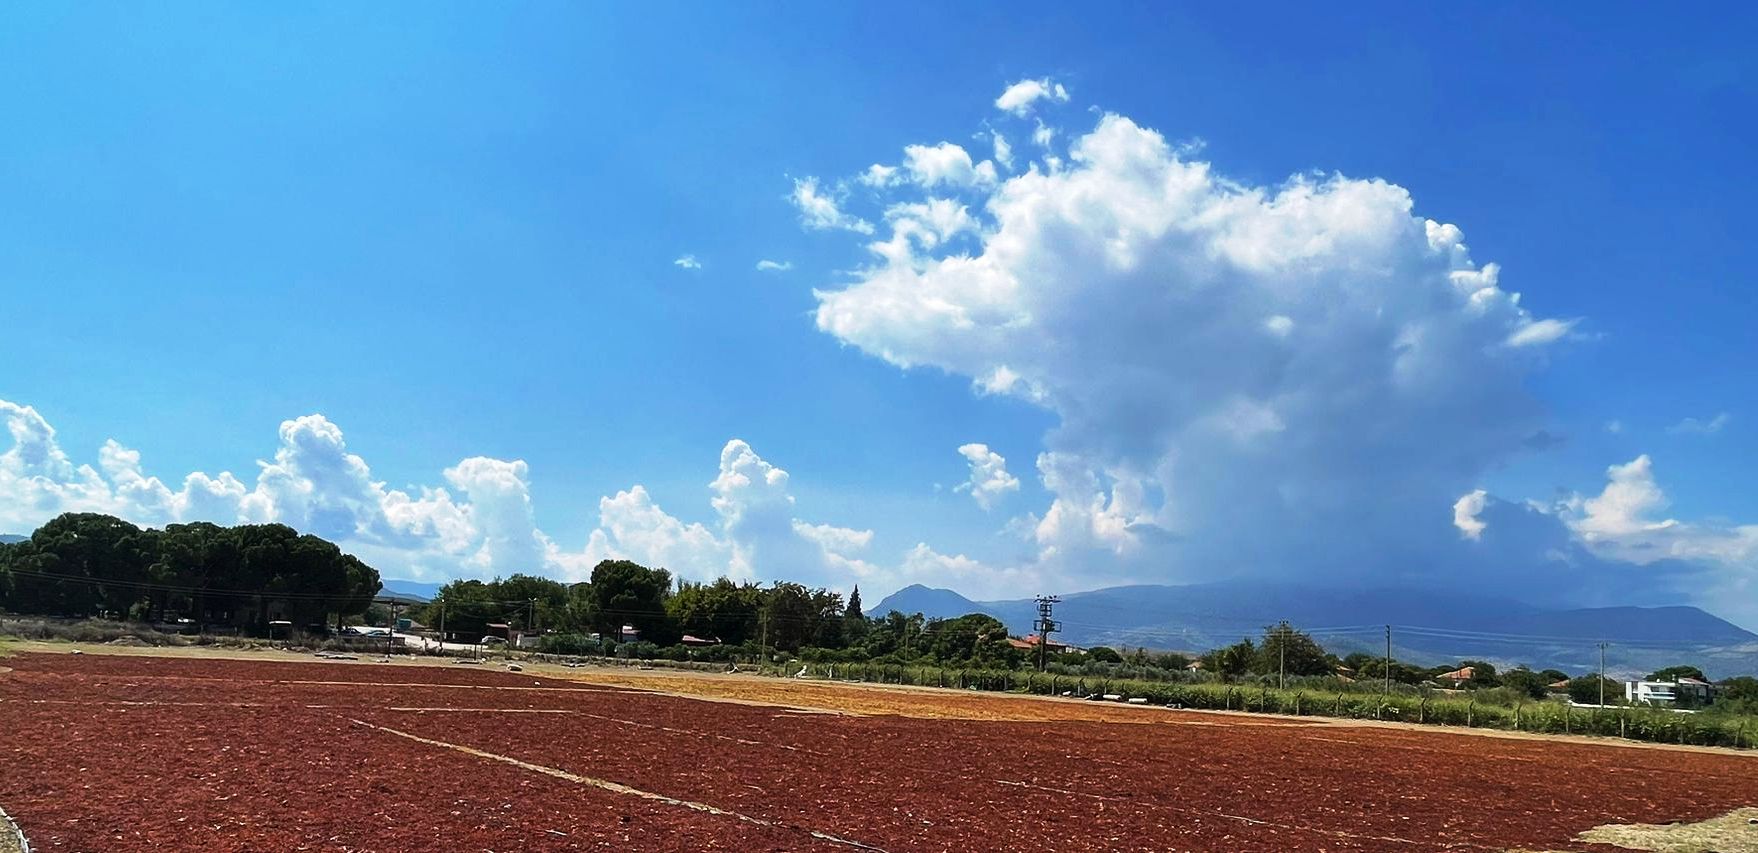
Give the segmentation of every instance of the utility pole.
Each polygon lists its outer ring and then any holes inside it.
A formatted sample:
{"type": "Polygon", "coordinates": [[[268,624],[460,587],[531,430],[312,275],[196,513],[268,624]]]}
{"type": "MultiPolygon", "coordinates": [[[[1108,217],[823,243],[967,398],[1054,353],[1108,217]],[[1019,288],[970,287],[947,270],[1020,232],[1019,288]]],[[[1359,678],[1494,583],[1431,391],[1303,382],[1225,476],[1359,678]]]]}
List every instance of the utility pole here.
{"type": "Polygon", "coordinates": [[[1038,669],[1043,672],[1047,667],[1049,637],[1050,633],[1060,629],[1060,625],[1052,619],[1052,609],[1054,604],[1059,603],[1060,599],[1056,596],[1038,596],[1036,599],[1039,615],[1033,626],[1038,633],[1038,669]]]}
{"type": "Polygon", "coordinates": [[[1605,702],[1606,666],[1606,655],[1607,643],[1602,641],[1598,645],[1600,653],[1599,705],[1604,708],[1605,702]]]}
{"type": "Polygon", "coordinates": [[[1288,640],[1288,631],[1289,627],[1285,619],[1278,630],[1279,640],[1278,644],[1279,658],[1279,672],[1278,689],[1285,689],[1286,660],[1286,644],[1288,640]]]}
{"type": "Polygon", "coordinates": [[[759,653],[760,655],[760,661],[759,666],[761,666],[761,660],[768,657],[767,651],[768,615],[767,611],[762,611],[760,614],[761,636],[759,653]]]}
{"type": "Polygon", "coordinates": [[[391,618],[387,633],[387,657],[391,654],[394,644],[399,602],[394,597],[391,601],[392,606],[391,611],[391,618]]]}
{"type": "Polygon", "coordinates": [[[1392,642],[1391,625],[1385,625],[1386,641],[1386,660],[1384,684],[1384,691],[1389,697],[1392,671],[1392,642]]]}
{"type": "Polygon", "coordinates": [[[442,597],[439,601],[440,610],[439,615],[440,650],[443,655],[444,649],[445,635],[445,603],[442,597]]]}

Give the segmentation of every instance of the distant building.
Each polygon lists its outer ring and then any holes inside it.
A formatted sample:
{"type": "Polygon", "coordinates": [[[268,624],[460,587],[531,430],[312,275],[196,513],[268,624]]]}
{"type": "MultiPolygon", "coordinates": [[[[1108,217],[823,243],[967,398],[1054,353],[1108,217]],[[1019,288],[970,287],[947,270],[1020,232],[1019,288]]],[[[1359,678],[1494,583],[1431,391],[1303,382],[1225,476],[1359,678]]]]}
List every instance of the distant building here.
{"type": "Polygon", "coordinates": [[[1624,684],[1626,701],[1641,704],[1659,704],[1672,705],[1676,700],[1675,683],[1668,681],[1631,681],[1624,684]]]}
{"type": "Polygon", "coordinates": [[[1687,699],[1690,704],[1703,705],[1709,704],[1714,698],[1715,686],[1705,681],[1688,677],[1682,677],[1674,681],[1635,681],[1625,682],[1625,700],[1639,704],[1662,705],[1678,704],[1681,699],[1687,699]]]}
{"type": "Polygon", "coordinates": [[[1624,700],[1642,705],[1678,705],[1683,700],[1686,705],[1710,705],[1716,697],[1716,686],[1710,682],[1685,677],[1676,681],[1624,681],[1624,700]]]}
{"type": "MultiPolygon", "coordinates": [[[[1011,647],[1023,650],[1035,651],[1038,647],[1040,641],[1038,635],[1027,635],[1023,638],[1008,637],[1008,642],[1011,647]]],[[[1071,651],[1079,651],[1079,649],[1070,645],[1052,640],[1047,643],[1047,650],[1052,653],[1059,653],[1071,651]]]]}
{"type": "Polygon", "coordinates": [[[1466,666],[1459,669],[1436,676],[1434,681],[1450,683],[1454,688],[1469,682],[1475,677],[1475,666],[1466,666]]]}
{"type": "Polygon", "coordinates": [[[686,634],[681,637],[681,644],[687,646],[712,646],[722,644],[718,639],[708,639],[686,634]]]}

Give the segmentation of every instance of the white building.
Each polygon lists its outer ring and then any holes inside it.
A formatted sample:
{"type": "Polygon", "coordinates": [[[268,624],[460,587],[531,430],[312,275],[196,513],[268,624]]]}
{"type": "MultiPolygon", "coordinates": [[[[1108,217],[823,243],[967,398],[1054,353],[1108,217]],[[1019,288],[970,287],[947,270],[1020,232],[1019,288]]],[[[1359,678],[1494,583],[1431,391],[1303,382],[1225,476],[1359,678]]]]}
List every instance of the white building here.
{"type": "Polygon", "coordinates": [[[1644,704],[1659,704],[1672,705],[1676,699],[1676,683],[1668,681],[1625,681],[1625,699],[1631,703],[1644,704]]]}
{"type": "Polygon", "coordinates": [[[1625,699],[1633,703],[1657,705],[1674,705],[1682,697],[1689,697],[1697,706],[1707,704],[1712,700],[1714,688],[1710,683],[1690,677],[1683,677],[1673,681],[1633,681],[1625,683],[1625,699]]]}

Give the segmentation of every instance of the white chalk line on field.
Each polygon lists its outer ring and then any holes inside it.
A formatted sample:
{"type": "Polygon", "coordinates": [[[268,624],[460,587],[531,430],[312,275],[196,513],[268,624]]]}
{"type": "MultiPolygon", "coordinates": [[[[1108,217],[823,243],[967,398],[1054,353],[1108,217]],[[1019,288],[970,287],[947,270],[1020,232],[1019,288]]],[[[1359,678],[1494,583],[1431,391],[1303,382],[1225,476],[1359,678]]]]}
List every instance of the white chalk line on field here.
{"type": "MultiPolygon", "coordinates": [[[[999,784],[1041,790],[1053,793],[1129,804],[1201,816],[1222,818],[1265,827],[1356,840],[1373,840],[1420,846],[1431,845],[1433,841],[1408,839],[1400,837],[1357,833],[1284,823],[1223,812],[1173,806],[1161,803],[1007,780],[992,780],[999,784]]],[[[570,714],[647,729],[734,742],[746,745],[766,746],[829,757],[830,753],[791,745],[763,742],[710,733],[679,729],[568,709],[487,709],[491,712],[520,713],[553,713],[570,714]]],[[[385,710],[397,712],[470,712],[485,709],[449,708],[418,708],[392,707],[385,710]]],[[[1442,843],[1442,850],[1462,847],[1498,851],[1504,848],[1468,842],[1442,843]]],[[[956,774],[962,781],[979,782],[978,778],[956,774]]],[[[505,759],[523,766],[517,759],[505,759]]],[[[1107,762],[1122,766],[1124,762],[1107,762]]],[[[486,757],[499,757],[487,752],[486,757]]],[[[403,736],[420,739],[412,735],[403,736]]]]}
{"type": "Polygon", "coordinates": [[[712,815],[731,818],[760,827],[802,832],[818,839],[859,849],[885,853],[882,848],[796,825],[760,818],[698,802],[680,799],[614,782],[585,776],[458,744],[427,738],[407,732],[350,718],[351,723],[427,745],[450,749],[477,757],[508,764],[526,770],[611,792],[685,808],[712,815]]]}
{"type": "MultiPolygon", "coordinates": [[[[1401,837],[1356,833],[1280,822],[1217,811],[1175,806],[1159,802],[1100,794],[1020,781],[996,779],[995,783],[1002,785],[1127,804],[1133,806],[1164,810],[1204,817],[1215,817],[1237,821],[1247,824],[1354,840],[1367,840],[1391,842],[1431,848],[1438,843],[1433,839],[1416,840],[1401,837]]],[[[1463,847],[1504,852],[1506,848],[1470,842],[1455,841],[1451,842],[1439,842],[1440,849],[1463,847]]]]}

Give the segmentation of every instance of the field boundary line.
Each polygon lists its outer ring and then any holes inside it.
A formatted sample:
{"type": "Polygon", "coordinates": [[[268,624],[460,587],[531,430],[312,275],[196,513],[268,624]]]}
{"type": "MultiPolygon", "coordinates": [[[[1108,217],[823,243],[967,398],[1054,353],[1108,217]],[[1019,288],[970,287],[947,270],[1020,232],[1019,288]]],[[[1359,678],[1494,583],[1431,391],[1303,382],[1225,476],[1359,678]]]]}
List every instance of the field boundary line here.
{"type": "Polygon", "coordinates": [[[887,853],[882,848],[815,830],[786,823],[759,818],[704,803],[680,799],[607,780],[584,776],[560,769],[537,764],[471,747],[428,738],[392,728],[350,718],[351,723],[427,745],[450,749],[480,758],[501,762],[529,771],[611,792],[685,808],[715,816],[728,817],[760,827],[791,830],[807,834],[814,838],[859,849],[887,853]]]}
{"type": "MultiPolygon", "coordinates": [[[[1398,843],[1433,849],[1436,840],[1420,840],[1391,836],[1357,833],[1284,823],[1223,812],[1175,806],[1157,802],[1113,796],[1020,781],[996,779],[995,783],[1006,786],[1047,791],[1061,794],[1129,804],[1200,816],[1229,819],[1252,825],[1316,834],[1352,840],[1368,840],[1398,843]]],[[[1469,842],[1455,841],[1442,843],[1440,849],[1449,849],[1462,847],[1506,853],[1505,847],[1469,842]]]]}

